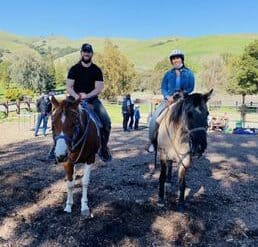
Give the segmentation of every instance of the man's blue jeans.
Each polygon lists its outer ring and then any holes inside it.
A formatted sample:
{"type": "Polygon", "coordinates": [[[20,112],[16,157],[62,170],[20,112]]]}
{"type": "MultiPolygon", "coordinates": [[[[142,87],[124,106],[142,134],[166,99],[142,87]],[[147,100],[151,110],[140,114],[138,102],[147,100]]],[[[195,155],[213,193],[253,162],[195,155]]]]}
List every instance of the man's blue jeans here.
{"type": "Polygon", "coordinates": [[[37,135],[41,124],[43,121],[43,125],[42,130],[43,135],[46,135],[47,126],[48,120],[48,116],[47,114],[39,113],[38,112],[37,122],[35,128],[35,135],[37,135]]]}

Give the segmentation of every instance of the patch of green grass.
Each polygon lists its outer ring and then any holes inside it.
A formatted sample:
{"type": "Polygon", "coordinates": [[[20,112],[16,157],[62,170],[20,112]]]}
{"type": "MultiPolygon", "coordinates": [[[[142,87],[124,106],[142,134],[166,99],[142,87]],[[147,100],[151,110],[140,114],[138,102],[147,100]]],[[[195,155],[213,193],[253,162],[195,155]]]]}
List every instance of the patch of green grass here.
{"type": "MultiPolygon", "coordinates": [[[[111,122],[114,124],[122,124],[123,118],[121,109],[121,105],[115,104],[113,104],[105,103],[104,106],[109,114],[110,118],[111,118],[111,122]]],[[[140,109],[141,119],[146,118],[150,111],[150,107],[146,104],[142,104],[141,106],[140,104],[140,109]]]]}

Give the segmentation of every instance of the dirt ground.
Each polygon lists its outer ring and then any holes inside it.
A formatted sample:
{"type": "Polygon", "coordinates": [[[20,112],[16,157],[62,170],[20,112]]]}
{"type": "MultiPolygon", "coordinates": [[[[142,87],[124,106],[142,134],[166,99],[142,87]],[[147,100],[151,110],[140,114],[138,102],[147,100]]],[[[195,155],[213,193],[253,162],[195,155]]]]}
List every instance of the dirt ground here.
{"type": "Polygon", "coordinates": [[[187,175],[186,210],[184,214],[176,212],[177,186],[176,164],[174,164],[173,189],[168,196],[166,208],[158,208],[156,205],[158,186],[159,169],[153,170],[153,155],[145,153],[144,147],[147,142],[147,130],[143,129],[137,132],[123,133],[119,127],[113,128],[110,143],[113,155],[113,161],[107,164],[97,161],[91,174],[91,182],[89,188],[89,204],[93,215],[91,219],[85,219],[80,216],[81,185],[82,165],[78,165],[73,211],[70,215],[64,214],[63,209],[66,198],[66,186],[63,167],[52,163],[45,160],[51,144],[51,134],[46,137],[41,136],[34,138],[30,122],[18,123],[13,122],[0,124],[0,246],[144,246],[258,246],[258,161],[257,154],[258,138],[254,136],[243,136],[216,134],[210,134],[208,148],[204,157],[194,161],[187,175]]]}

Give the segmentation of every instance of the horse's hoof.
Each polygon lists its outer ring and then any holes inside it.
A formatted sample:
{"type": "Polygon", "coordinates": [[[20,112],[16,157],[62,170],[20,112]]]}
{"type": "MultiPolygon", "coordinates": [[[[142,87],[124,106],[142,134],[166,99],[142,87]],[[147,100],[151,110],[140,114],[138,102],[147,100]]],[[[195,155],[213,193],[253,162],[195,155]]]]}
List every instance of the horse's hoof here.
{"type": "Polygon", "coordinates": [[[90,210],[88,209],[83,210],[81,211],[81,215],[86,218],[90,217],[90,210]]]}
{"type": "Polygon", "coordinates": [[[157,203],[158,207],[164,207],[165,206],[165,202],[164,199],[159,198],[157,203]]]}

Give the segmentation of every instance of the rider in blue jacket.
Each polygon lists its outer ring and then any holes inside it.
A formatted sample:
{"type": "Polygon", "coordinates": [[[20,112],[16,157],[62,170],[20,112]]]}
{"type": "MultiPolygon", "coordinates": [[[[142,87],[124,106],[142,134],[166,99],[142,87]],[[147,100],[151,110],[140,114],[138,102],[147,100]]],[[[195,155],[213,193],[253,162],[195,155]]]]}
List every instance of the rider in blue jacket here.
{"type": "Polygon", "coordinates": [[[172,65],[172,69],[166,72],[163,78],[161,85],[161,91],[163,95],[164,99],[163,100],[157,109],[153,114],[150,120],[149,127],[149,137],[151,144],[148,148],[148,152],[154,152],[154,148],[153,144],[156,142],[158,127],[158,125],[156,121],[158,117],[166,107],[168,105],[172,104],[174,100],[174,94],[179,92],[185,95],[189,94],[193,91],[195,83],[193,72],[189,68],[185,67],[184,62],[184,55],[182,51],[178,50],[174,50],[170,53],[169,58],[172,65]]]}

